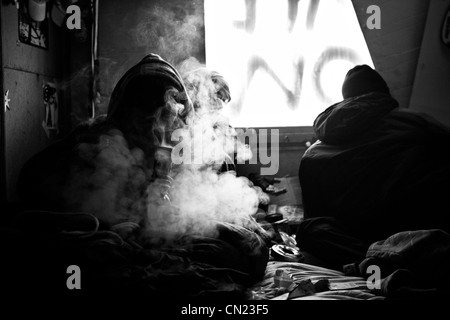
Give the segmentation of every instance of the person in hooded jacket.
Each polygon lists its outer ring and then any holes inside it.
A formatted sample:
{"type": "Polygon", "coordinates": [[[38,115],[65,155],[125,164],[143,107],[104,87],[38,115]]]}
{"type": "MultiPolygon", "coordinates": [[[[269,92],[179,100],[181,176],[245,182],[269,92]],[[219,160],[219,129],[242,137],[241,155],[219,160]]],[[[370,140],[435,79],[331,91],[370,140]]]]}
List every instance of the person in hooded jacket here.
{"type": "MultiPolygon", "coordinates": [[[[146,168],[154,168],[154,153],[158,146],[168,146],[171,131],[183,125],[183,119],[191,108],[181,76],[173,66],[156,54],[149,54],[129,69],[120,79],[113,90],[106,115],[100,115],[79,124],[67,136],[52,144],[28,160],[22,168],[18,182],[18,195],[24,209],[34,209],[60,211],[81,210],[85,195],[80,195],[77,191],[81,186],[69,186],[69,181],[76,180],[87,168],[92,167],[92,172],[99,163],[93,163],[103,151],[111,148],[122,152],[113,152],[120,164],[120,156],[126,158],[131,156],[139,160],[134,162],[138,176],[134,177],[136,182],[133,186],[127,186],[139,197],[137,189],[144,186],[153,176],[146,168]],[[176,98],[183,107],[177,115],[167,103],[166,93],[170,90],[178,92],[176,98]],[[126,154],[128,150],[120,150],[123,148],[139,154],[126,154]],[[167,127],[160,127],[164,123],[167,127]]],[[[92,194],[94,189],[103,187],[100,181],[93,178],[86,181],[92,194]]],[[[122,173],[118,164],[116,170],[112,169],[110,174],[118,175],[122,173]]],[[[108,214],[113,218],[113,211],[108,214]]],[[[108,157],[113,158],[112,152],[108,157]]]]}
{"type": "Polygon", "coordinates": [[[399,106],[398,102],[393,98],[385,81],[377,71],[366,65],[358,65],[348,71],[342,86],[342,93],[344,100],[329,107],[315,118],[313,127],[318,139],[304,154],[300,162],[299,175],[306,218],[297,232],[297,240],[301,248],[312,253],[323,260],[326,266],[341,269],[344,264],[362,260],[370,244],[388,237],[397,232],[408,230],[435,229],[450,230],[450,218],[447,198],[450,192],[450,129],[428,116],[399,106]]]}
{"type": "Polygon", "coordinates": [[[155,213],[148,204],[158,201],[166,203],[164,197],[153,197],[148,194],[157,180],[164,177],[165,171],[170,164],[158,159],[159,152],[166,154],[174,144],[171,140],[172,131],[182,127],[193,107],[182,78],[176,69],[157,54],[148,54],[128,70],[119,80],[112,93],[107,114],[79,125],[67,136],[36,154],[23,166],[18,183],[18,193],[23,209],[6,229],[1,230],[0,235],[6,247],[2,249],[5,269],[12,286],[3,286],[4,290],[12,289],[22,292],[32,281],[26,272],[27,261],[40,261],[35,270],[42,280],[33,284],[33,289],[44,294],[44,289],[55,293],[70,294],[66,289],[67,267],[73,263],[81,267],[83,293],[129,295],[156,298],[201,298],[230,296],[243,298],[245,287],[263,275],[269,257],[268,250],[269,239],[258,224],[249,218],[247,227],[225,223],[217,225],[218,237],[202,237],[188,234],[168,245],[149,240],[145,222],[155,213]]]}

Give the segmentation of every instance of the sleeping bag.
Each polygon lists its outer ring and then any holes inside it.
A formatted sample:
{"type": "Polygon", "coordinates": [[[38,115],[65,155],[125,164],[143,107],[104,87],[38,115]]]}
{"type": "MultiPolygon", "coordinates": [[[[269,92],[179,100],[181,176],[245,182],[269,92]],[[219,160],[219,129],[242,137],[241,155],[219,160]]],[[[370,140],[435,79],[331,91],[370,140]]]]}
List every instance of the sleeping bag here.
{"type": "Polygon", "coordinates": [[[399,107],[397,101],[391,96],[386,84],[379,74],[368,66],[357,66],[348,72],[342,88],[344,100],[327,108],[314,120],[314,130],[318,139],[304,154],[300,162],[299,175],[303,199],[305,220],[297,235],[297,240],[303,250],[310,251],[325,259],[330,255],[339,257],[335,262],[341,264],[363,257],[369,245],[401,231],[435,229],[450,230],[450,211],[448,199],[450,192],[450,129],[426,115],[399,107]]]}

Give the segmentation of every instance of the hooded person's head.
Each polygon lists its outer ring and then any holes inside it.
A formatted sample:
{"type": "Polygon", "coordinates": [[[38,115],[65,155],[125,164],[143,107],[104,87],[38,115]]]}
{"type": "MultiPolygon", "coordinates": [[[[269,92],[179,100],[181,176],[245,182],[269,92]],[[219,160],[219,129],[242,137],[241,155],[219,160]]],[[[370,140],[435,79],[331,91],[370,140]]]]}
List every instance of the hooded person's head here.
{"type": "Polygon", "coordinates": [[[348,71],[344,80],[342,87],[342,95],[344,99],[345,99],[362,95],[372,92],[379,92],[384,93],[390,95],[390,91],[388,86],[384,79],[378,72],[367,65],[358,65],[348,71]]]}
{"type": "Polygon", "coordinates": [[[116,85],[112,93],[108,108],[107,119],[119,128],[130,142],[144,150],[158,146],[170,141],[171,132],[183,125],[183,121],[192,106],[182,79],[177,70],[169,63],[156,54],[148,54],[140,61],[129,69],[121,78],[116,85]]]}

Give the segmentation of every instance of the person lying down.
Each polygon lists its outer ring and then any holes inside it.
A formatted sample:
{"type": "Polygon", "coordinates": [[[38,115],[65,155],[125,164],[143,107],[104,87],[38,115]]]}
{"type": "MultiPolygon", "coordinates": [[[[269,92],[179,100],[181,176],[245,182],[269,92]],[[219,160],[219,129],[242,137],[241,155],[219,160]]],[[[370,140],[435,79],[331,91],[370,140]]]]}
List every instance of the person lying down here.
{"type": "MultiPolygon", "coordinates": [[[[26,261],[33,259],[40,260],[41,283],[49,293],[74,294],[66,286],[68,266],[78,266],[81,273],[81,294],[143,295],[154,298],[244,298],[245,288],[259,279],[264,273],[269,256],[269,237],[251,216],[256,212],[262,195],[248,180],[223,166],[232,156],[225,145],[235,138],[225,120],[217,116],[214,103],[224,104],[231,98],[225,81],[216,81],[211,76],[216,74],[205,69],[195,77],[202,77],[205,98],[200,100],[195,95],[200,89],[192,90],[192,75],[184,79],[173,66],[156,54],[149,54],[126,72],[114,88],[106,115],[79,125],[68,137],[52,145],[29,160],[23,168],[19,182],[19,192],[24,209],[2,236],[11,238],[14,245],[7,250],[9,254],[5,266],[15,277],[11,286],[22,293],[29,280],[26,261]],[[199,131],[203,134],[202,162],[189,153],[198,138],[192,134],[199,131]]],[[[33,290],[41,292],[43,287],[36,285],[33,290]]]]}

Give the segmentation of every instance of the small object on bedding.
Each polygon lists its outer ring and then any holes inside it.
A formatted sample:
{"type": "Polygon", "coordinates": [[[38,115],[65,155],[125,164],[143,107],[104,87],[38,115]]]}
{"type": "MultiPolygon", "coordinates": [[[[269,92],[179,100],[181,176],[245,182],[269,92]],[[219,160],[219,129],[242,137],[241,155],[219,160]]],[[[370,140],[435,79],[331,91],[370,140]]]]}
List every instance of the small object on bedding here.
{"type": "Polygon", "coordinates": [[[304,257],[302,253],[297,249],[296,248],[284,245],[277,244],[271,247],[271,254],[273,258],[279,261],[294,262],[300,262],[304,261],[304,257]]]}
{"type": "Polygon", "coordinates": [[[321,279],[314,283],[315,290],[316,292],[320,292],[329,291],[330,289],[330,283],[328,279],[321,279]]]}
{"type": "Polygon", "coordinates": [[[348,290],[357,289],[361,289],[361,284],[357,282],[345,282],[341,283],[330,283],[329,288],[331,290],[335,291],[348,290]]]}
{"type": "Polygon", "coordinates": [[[308,280],[303,280],[299,282],[295,288],[291,291],[290,292],[287,299],[293,299],[299,297],[310,295],[316,293],[316,289],[314,285],[309,278],[308,280]]]}
{"type": "Polygon", "coordinates": [[[274,278],[273,279],[275,287],[283,289],[288,289],[288,290],[294,285],[294,281],[293,279],[288,273],[281,269],[277,269],[275,272],[274,278]]]}
{"type": "Polygon", "coordinates": [[[283,242],[283,244],[288,245],[286,246],[297,248],[297,243],[294,237],[289,235],[285,232],[281,231],[279,231],[279,233],[283,242]]]}
{"type": "Polygon", "coordinates": [[[285,205],[281,206],[277,206],[277,212],[282,214],[284,218],[288,219],[291,222],[295,223],[299,223],[303,220],[304,216],[303,207],[302,205],[285,205]]]}
{"type": "Polygon", "coordinates": [[[263,288],[259,288],[258,290],[253,290],[249,292],[249,296],[248,299],[251,300],[265,300],[266,298],[267,293],[266,292],[263,288]]]}
{"type": "Polygon", "coordinates": [[[287,189],[283,187],[284,188],[279,188],[272,185],[269,185],[266,189],[265,191],[268,193],[276,195],[287,192],[287,189]]]}

